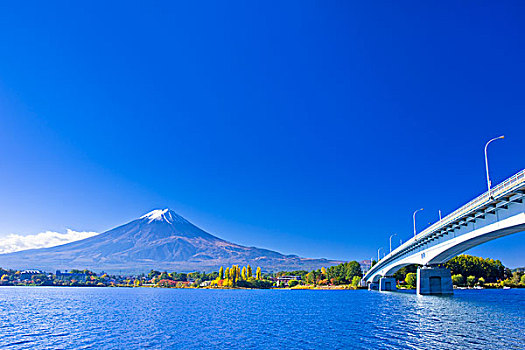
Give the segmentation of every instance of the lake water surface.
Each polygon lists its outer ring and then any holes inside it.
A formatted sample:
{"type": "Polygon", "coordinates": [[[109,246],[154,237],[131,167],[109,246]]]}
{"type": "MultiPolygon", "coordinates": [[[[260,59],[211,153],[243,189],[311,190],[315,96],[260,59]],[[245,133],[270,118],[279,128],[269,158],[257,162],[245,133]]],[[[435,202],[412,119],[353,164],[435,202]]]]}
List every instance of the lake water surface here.
{"type": "Polygon", "coordinates": [[[101,349],[175,348],[184,349],[219,348],[274,349],[279,348],[323,349],[525,349],[525,290],[457,290],[453,297],[419,297],[411,293],[384,293],[363,291],[239,290],[207,290],[134,288],[0,287],[0,349],[69,349],[88,348],[101,349]]]}

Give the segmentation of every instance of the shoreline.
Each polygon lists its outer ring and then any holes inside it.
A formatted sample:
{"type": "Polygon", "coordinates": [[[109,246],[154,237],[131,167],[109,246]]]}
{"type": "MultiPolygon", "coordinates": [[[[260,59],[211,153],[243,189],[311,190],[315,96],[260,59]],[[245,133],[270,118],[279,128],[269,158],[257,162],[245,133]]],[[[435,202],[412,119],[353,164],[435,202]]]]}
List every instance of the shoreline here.
{"type": "MultiPolygon", "coordinates": [[[[297,287],[287,288],[234,288],[186,287],[169,287],[147,286],[111,286],[81,285],[72,286],[70,285],[0,285],[0,288],[36,288],[40,287],[49,288],[91,288],[102,289],[107,288],[116,289],[120,288],[127,289],[143,288],[158,289],[170,289],[193,290],[263,290],[286,291],[299,291],[303,290],[312,291],[347,291],[368,290],[368,287],[356,287],[358,288],[341,286],[304,287],[298,288],[297,287]]],[[[468,291],[477,290],[508,290],[525,289],[525,287],[514,287],[506,288],[500,287],[478,288],[454,288],[454,290],[470,290],[468,291]]],[[[391,292],[410,291],[415,291],[415,288],[398,288],[391,292]]]]}

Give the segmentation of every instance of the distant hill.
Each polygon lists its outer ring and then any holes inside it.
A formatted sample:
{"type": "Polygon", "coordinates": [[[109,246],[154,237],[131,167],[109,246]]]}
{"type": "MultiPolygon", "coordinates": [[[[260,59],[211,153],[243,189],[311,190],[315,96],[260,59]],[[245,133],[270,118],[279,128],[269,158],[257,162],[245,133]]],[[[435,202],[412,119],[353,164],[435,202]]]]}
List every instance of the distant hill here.
{"type": "Polygon", "coordinates": [[[243,246],[226,241],[210,234],[197,227],[170,209],[155,210],[133,221],[93,237],[54,247],[28,250],[0,255],[0,267],[20,269],[41,269],[47,271],[58,269],[88,269],[113,273],[141,273],[151,269],[184,272],[217,270],[221,266],[229,266],[233,264],[259,266],[265,271],[313,269],[339,264],[340,261],[302,258],[294,255],[284,255],[271,250],[243,246]]]}

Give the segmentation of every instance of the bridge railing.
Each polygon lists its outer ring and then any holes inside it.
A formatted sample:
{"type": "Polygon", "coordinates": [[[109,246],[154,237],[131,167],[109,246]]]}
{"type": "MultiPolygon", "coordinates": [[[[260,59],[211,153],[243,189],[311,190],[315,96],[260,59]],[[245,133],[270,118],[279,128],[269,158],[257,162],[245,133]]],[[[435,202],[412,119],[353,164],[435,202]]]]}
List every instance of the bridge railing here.
{"type": "Polygon", "coordinates": [[[418,239],[423,237],[427,234],[442,226],[454,221],[473,209],[483,204],[492,200],[490,196],[495,197],[504,193],[520,184],[525,182],[525,169],[524,169],[491,189],[490,193],[487,191],[451,213],[440,221],[432,225],[420,233],[416,238],[418,239]]]}
{"type": "Polygon", "coordinates": [[[524,169],[517,173],[491,189],[490,195],[488,191],[480,195],[446,216],[439,221],[433,224],[419,234],[403,244],[394,250],[382,259],[368,271],[367,275],[381,265],[380,263],[385,261],[396,255],[402,250],[410,246],[414,243],[435,231],[439,228],[448,224],[456,220],[477,207],[492,200],[491,197],[496,197],[520,185],[525,182],[525,169],[524,169]]]}

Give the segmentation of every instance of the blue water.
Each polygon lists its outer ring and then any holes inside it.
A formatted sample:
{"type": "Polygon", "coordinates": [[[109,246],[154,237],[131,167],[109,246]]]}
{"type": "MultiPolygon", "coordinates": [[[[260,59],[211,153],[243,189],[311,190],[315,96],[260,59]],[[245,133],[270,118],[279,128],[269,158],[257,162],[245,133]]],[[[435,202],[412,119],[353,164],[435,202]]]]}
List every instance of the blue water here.
{"type": "Polygon", "coordinates": [[[280,348],[323,349],[525,349],[525,290],[458,290],[453,297],[419,297],[414,294],[354,291],[220,290],[153,289],[37,287],[0,287],[0,349],[71,349],[86,348],[101,349],[175,348],[186,349],[219,348],[275,349],[280,348]]]}

